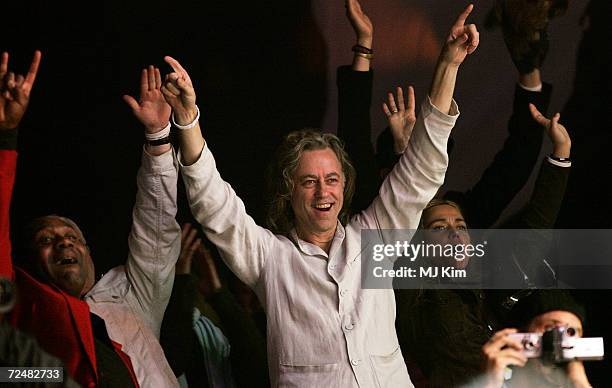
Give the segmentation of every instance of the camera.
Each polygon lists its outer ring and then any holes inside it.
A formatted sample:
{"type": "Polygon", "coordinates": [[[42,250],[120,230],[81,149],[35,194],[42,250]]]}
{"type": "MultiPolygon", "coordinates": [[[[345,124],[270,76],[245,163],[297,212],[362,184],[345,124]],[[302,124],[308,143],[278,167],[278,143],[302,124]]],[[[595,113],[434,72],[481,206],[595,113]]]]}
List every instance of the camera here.
{"type": "Polygon", "coordinates": [[[575,360],[603,360],[604,352],[603,337],[583,338],[579,337],[576,329],[572,327],[566,327],[560,326],[548,330],[542,334],[536,333],[518,333],[510,334],[509,336],[519,341],[523,348],[523,354],[528,358],[541,358],[545,363],[560,364],[575,360]]]}

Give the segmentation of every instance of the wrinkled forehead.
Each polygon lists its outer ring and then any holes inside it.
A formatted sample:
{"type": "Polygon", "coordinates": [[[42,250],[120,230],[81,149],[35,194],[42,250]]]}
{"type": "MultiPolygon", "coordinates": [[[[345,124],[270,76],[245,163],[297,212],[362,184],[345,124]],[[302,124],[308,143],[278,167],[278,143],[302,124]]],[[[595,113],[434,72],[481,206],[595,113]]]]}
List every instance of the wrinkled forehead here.
{"type": "Polygon", "coordinates": [[[324,176],[335,173],[341,176],[343,176],[342,166],[335,152],[330,148],[322,148],[324,149],[319,149],[304,151],[300,158],[295,174],[297,177],[305,175],[320,175],[324,176]]]}
{"type": "Polygon", "coordinates": [[[26,234],[29,240],[36,238],[35,237],[40,233],[44,231],[60,231],[64,229],[72,230],[81,240],[85,242],[84,236],[82,232],[75,222],[65,217],[51,215],[49,216],[40,217],[30,222],[26,229],[26,234]]]}

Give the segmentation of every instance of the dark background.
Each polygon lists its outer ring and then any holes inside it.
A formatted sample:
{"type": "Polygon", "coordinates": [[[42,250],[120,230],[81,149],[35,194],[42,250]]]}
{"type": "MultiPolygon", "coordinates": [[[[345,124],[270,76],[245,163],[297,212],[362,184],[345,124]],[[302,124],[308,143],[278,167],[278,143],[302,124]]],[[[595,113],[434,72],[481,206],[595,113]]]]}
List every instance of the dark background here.
{"type": "MultiPolygon", "coordinates": [[[[163,74],[169,71],[162,57],[171,54],[185,66],[195,83],[203,130],[222,174],[244,200],[248,211],[260,222],[263,214],[265,165],[283,133],[305,127],[319,127],[335,133],[336,117],[335,68],[351,62],[354,39],[341,0],[238,2],[153,1],[57,2],[39,0],[4,2],[0,48],[11,53],[10,68],[25,74],[34,49],[42,49],[43,57],[28,113],[21,124],[18,172],[11,218],[15,229],[31,217],[53,213],[69,216],[81,226],[92,249],[98,273],[125,261],[137,171],[142,147],[142,129],[120,97],[126,93],[137,96],[140,69],[150,63],[161,67],[163,74]]],[[[474,183],[504,141],[516,75],[499,30],[486,31],[481,25],[494,0],[476,1],[471,21],[480,25],[481,45],[461,68],[456,95],[462,115],[453,133],[456,143],[444,188],[467,189],[474,183]]],[[[457,13],[466,5],[462,2],[435,0],[362,0],[362,6],[375,25],[375,78],[372,113],[374,126],[373,140],[385,125],[379,104],[395,85],[414,84],[419,101],[425,95],[440,45],[457,13]]],[[[574,106],[599,109],[572,114],[571,126],[580,126],[587,116],[589,125],[610,130],[610,80],[603,70],[609,63],[609,38],[590,46],[583,58],[583,76],[574,84],[578,48],[583,34],[579,22],[588,1],[571,1],[566,15],[550,23],[551,48],[543,69],[543,78],[555,86],[550,111],[561,111],[575,89],[591,99],[574,101],[574,106]]],[[[593,335],[609,332],[606,313],[612,307],[607,293],[588,292],[581,297],[591,303],[593,335]]],[[[581,187],[591,195],[604,195],[611,169],[582,174],[581,187]]],[[[593,217],[608,219],[612,213],[605,210],[575,210],[585,199],[578,196],[571,206],[574,211],[565,227],[592,227],[579,221],[593,217]]],[[[609,7],[601,0],[597,4],[597,34],[609,32],[609,7]]],[[[514,212],[528,197],[534,177],[506,213],[514,212]]],[[[586,154],[606,154],[609,136],[586,154]]],[[[610,381],[602,363],[597,364],[601,385],[610,381]]],[[[190,218],[182,197],[179,223],[190,218]]],[[[609,228],[610,221],[596,226],[609,228]]],[[[543,155],[550,148],[546,140],[543,155]]]]}

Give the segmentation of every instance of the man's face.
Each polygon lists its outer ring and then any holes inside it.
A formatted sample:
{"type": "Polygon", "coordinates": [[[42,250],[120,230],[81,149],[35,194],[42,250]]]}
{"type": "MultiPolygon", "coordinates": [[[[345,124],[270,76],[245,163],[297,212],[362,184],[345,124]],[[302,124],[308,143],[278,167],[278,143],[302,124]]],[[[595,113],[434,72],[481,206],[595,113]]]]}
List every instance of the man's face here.
{"type": "MultiPolygon", "coordinates": [[[[537,375],[544,379],[552,385],[559,386],[566,386],[564,384],[569,376],[573,381],[573,377],[581,381],[588,381],[582,363],[578,361],[574,361],[561,365],[551,365],[543,363],[540,359],[531,359],[528,365],[528,370],[536,371],[537,375]]],[[[579,318],[574,314],[567,311],[558,310],[548,312],[540,315],[531,320],[527,328],[527,332],[543,333],[548,330],[558,327],[570,327],[576,329],[576,337],[582,337],[583,331],[582,324],[579,318]]]]}
{"type": "Polygon", "coordinates": [[[292,208],[295,216],[295,223],[299,237],[307,241],[314,236],[326,235],[335,233],[338,217],[343,205],[344,178],[340,162],[334,152],[329,148],[320,150],[306,151],[302,156],[293,178],[294,186],[291,201],[292,208]]]}
{"type": "MultiPolygon", "coordinates": [[[[470,244],[471,240],[466,223],[460,211],[452,205],[442,204],[430,208],[423,213],[423,228],[425,231],[424,235],[427,243],[444,245],[463,245],[470,244]]],[[[441,260],[440,265],[451,265],[457,268],[462,269],[466,267],[469,262],[469,257],[459,261],[452,258],[437,258],[441,260]]]]}
{"type": "Polygon", "coordinates": [[[95,279],[94,265],[87,247],[73,228],[58,219],[49,218],[34,236],[32,243],[33,252],[37,267],[48,277],[51,282],[71,295],[79,298],[86,294],[93,286],[95,279]]]}

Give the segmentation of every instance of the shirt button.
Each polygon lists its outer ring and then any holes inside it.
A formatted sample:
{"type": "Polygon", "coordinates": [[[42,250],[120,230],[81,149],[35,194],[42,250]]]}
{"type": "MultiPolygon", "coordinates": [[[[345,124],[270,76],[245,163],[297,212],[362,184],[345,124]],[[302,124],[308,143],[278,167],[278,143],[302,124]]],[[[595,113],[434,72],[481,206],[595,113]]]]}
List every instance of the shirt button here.
{"type": "Polygon", "coordinates": [[[345,329],[348,330],[352,330],[354,327],[353,323],[348,323],[346,324],[345,325],[345,329]]]}
{"type": "Polygon", "coordinates": [[[348,295],[348,290],[346,289],[342,289],[340,292],[340,296],[342,296],[342,297],[346,295],[347,293],[348,295]]]}
{"type": "Polygon", "coordinates": [[[357,359],[353,359],[351,362],[352,365],[354,366],[358,366],[361,362],[361,360],[357,359]]]}
{"type": "Polygon", "coordinates": [[[330,264],[329,266],[329,270],[334,270],[336,267],[336,265],[334,264],[330,264]]]}

